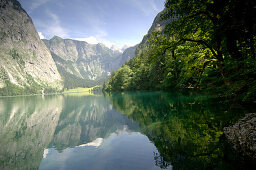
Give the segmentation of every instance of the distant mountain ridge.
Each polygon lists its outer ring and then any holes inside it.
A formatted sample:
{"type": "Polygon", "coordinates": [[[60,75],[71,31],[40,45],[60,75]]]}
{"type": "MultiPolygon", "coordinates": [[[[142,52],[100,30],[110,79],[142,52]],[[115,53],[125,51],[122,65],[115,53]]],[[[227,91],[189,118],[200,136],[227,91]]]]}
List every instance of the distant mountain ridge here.
{"type": "Polygon", "coordinates": [[[43,41],[51,52],[54,60],[60,73],[64,80],[64,86],[67,88],[71,88],[77,86],[92,86],[96,84],[100,84],[107,80],[110,75],[112,71],[116,70],[124,64],[125,62],[134,57],[135,51],[135,47],[128,48],[122,53],[118,50],[114,50],[107,47],[103,44],[90,44],[86,42],[72,39],[64,39],[55,35],[53,38],[49,40],[43,39],[43,41]]]}

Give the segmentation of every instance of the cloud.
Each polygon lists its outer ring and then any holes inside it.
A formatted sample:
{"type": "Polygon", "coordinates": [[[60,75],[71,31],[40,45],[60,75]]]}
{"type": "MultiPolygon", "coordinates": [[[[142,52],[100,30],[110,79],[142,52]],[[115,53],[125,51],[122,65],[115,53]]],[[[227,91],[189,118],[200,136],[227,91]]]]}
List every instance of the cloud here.
{"type": "Polygon", "coordinates": [[[42,32],[45,36],[49,38],[49,37],[53,37],[54,35],[59,36],[63,38],[67,38],[69,37],[68,33],[69,31],[63,27],[61,26],[61,22],[58,16],[49,10],[46,11],[49,19],[43,20],[45,21],[39,20],[34,20],[35,24],[39,29],[40,27],[40,32],[42,32]]]}
{"type": "Polygon", "coordinates": [[[97,36],[90,36],[86,38],[70,38],[72,39],[80,41],[84,41],[90,44],[99,44],[99,43],[103,44],[110,49],[115,50],[113,51],[118,51],[122,52],[126,49],[130,47],[134,46],[139,43],[131,43],[122,45],[118,45],[115,43],[103,38],[100,38],[100,37],[96,35],[97,36]]]}
{"type": "Polygon", "coordinates": [[[52,20],[51,24],[50,25],[46,25],[47,29],[47,31],[53,35],[57,35],[63,37],[63,38],[68,37],[68,31],[64,28],[61,26],[61,23],[59,17],[57,15],[50,11],[48,11],[48,14],[52,20]]]}
{"type": "Polygon", "coordinates": [[[155,1],[156,0],[147,0],[145,4],[145,1],[139,0],[134,0],[126,1],[128,0],[123,0],[124,3],[129,3],[129,5],[131,5],[142,11],[145,15],[150,15],[156,12],[158,12],[161,10],[159,9],[158,9],[156,4],[155,1]]]}
{"type": "Polygon", "coordinates": [[[97,44],[100,42],[95,38],[97,37],[91,36],[90,37],[84,38],[72,38],[72,39],[81,41],[85,41],[90,44],[97,44]]]}
{"type": "Polygon", "coordinates": [[[97,138],[97,139],[89,143],[80,145],[76,147],[81,147],[90,146],[97,147],[101,146],[101,145],[103,142],[103,138],[97,138]]]}
{"type": "Polygon", "coordinates": [[[29,13],[33,12],[33,10],[34,10],[40,6],[52,0],[33,0],[33,3],[32,1],[31,6],[29,10],[29,13]]]}
{"type": "Polygon", "coordinates": [[[91,36],[84,38],[70,38],[72,39],[81,41],[85,41],[90,44],[96,44],[101,43],[105,45],[106,47],[111,48],[113,45],[116,46],[116,44],[107,40],[100,36],[96,35],[95,36],[91,36]]]}
{"type": "Polygon", "coordinates": [[[38,34],[40,38],[41,39],[45,39],[44,34],[43,36],[42,32],[38,32],[38,34]]]}

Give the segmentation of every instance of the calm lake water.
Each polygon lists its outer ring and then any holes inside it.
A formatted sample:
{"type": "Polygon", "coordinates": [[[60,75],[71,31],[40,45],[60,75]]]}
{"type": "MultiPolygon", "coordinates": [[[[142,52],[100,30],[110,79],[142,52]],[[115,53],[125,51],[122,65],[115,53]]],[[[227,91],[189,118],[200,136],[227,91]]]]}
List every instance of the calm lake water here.
{"type": "Polygon", "coordinates": [[[255,106],[250,105],[244,106],[209,99],[205,96],[195,95],[187,95],[159,92],[141,92],[139,93],[127,93],[108,95],[83,95],[79,94],[48,96],[40,96],[5,98],[0,98],[0,169],[20,169],[28,170],[32,169],[49,170],[65,169],[112,170],[143,170],[166,169],[240,169],[251,168],[246,159],[234,153],[223,136],[223,128],[234,123],[247,113],[255,112],[255,106]]]}

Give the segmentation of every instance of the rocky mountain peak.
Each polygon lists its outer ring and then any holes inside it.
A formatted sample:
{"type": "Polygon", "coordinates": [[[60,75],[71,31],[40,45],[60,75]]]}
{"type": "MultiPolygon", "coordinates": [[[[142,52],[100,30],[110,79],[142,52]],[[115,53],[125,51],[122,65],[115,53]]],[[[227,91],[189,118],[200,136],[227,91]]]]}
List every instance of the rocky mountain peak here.
{"type": "MultiPolygon", "coordinates": [[[[25,11],[17,0],[0,0],[0,60],[0,94],[4,88],[8,89],[11,84],[22,91],[25,87],[33,89],[41,89],[45,87],[49,88],[60,89],[62,88],[60,75],[49,51],[45,45],[40,39],[31,19],[25,11]]],[[[13,86],[12,89],[16,89],[13,86]]]]}

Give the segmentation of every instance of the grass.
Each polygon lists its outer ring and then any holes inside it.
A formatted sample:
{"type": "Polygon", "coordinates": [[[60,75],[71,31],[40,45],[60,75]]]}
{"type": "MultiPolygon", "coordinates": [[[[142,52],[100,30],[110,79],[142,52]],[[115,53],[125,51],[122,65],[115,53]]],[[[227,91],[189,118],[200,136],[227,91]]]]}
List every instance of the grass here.
{"type": "Polygon", "coordinates": [[[64,90],[64,93],[75,93],[86,92],[90,92],[94,87],[90,88],[80,88],[72,89],[64,90]]]}
{"type": "Polygon", "coordinates": [[[73,95],[77,96],[77,95],[81,96],[88,95],[94,95],[94,93],[92,93],[93,89],[96,87],[100,87],[98,86],[94,86],[94,87],[88,88],[80,88],[72,89],[64,90],[63,94],[64,92],[64,94],[73,95]]]}

